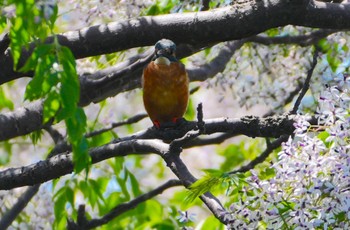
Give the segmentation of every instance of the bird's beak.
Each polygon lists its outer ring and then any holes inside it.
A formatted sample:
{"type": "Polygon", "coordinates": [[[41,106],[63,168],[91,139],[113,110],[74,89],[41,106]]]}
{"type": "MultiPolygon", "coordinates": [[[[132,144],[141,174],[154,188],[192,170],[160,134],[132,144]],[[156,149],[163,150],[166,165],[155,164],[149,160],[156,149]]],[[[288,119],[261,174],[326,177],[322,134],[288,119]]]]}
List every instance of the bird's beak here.
{"type": "Polygon", "coordinates": [[[157,56],[166,56],[169,52],[171,50],[167,49],[161,49],[156,51],[157,56]]]}

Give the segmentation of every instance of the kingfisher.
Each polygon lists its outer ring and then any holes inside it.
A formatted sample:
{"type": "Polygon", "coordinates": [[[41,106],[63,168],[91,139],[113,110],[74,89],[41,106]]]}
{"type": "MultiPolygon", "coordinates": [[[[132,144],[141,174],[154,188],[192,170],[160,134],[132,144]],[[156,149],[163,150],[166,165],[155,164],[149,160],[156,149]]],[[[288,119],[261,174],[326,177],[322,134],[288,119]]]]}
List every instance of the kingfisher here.
{"type": "Polygon", "coordinates": [[[183,120],[183,116],[187,108],[189,97],[189,78],[184,65],[175,57],[176,46],[173,41],[166,39],[161,39],[155,45],[154,56],[152,60],[144,69],[142,78],[143,98],[144,106],[149,116],[155,127],[159,129],[162,128],[175,127],[183,120]]]}

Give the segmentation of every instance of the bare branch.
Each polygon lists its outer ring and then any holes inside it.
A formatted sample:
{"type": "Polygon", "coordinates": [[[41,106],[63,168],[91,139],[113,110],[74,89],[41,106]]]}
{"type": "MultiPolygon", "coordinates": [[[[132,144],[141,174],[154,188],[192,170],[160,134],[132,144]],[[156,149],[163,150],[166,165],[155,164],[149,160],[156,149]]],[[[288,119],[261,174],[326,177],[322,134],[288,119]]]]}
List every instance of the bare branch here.
{"type": "MultiPolygon", "coordinates": [[[[27,188],[27,190],[18,198],[16,203],[8,210],[0,220],[0,229],[7,229],[11,224],[23,210],[27,205],[30,201],[36,194],[39,190],[41,184],[37,184],[27,188]]],[[[49,126],[45,127],[45,128],[49,134],[50,134],[56,145],[63,141],[64,139],[62,135],[56,130],[49,126]]],[[[51,155],[47,156],[50,157],[51,155]]]]}
{"type": "Polygon", "coordinates": [[[210,0],[202,0],[201,3],[200,11],[205,11],[210,9],[209,6],[210,0]]]}
{"type": "Polygon", "coordinates": [[[203,113],[202,108],[203,110],[202,103],[199,103],[197,107],[197,125],[195,129],[191,130],[190,130],[183,136],[172,141],[171,142],[169,147],[170,149],[169,151],[173,153],[178,152],[179,154],[182,150],[182,148],[185,144],[194,139],[205,132],[205,123],[203,120],[203,113]]]}
{"type": "Polygon", "coordinates": [[[190,148],[194,147],[210,145],[215,144],[220,144],[226,140],[233,137],[237,136],[237,134],[225,133],[223,134],[216,135],[212,137],[199,138],[199,137],[192,140],[188,143],[187,143],[182,147],[186,148],[190,148]]]}
{"type": "Polygon", "coordinates": [[[226,67],[226,66],[231,59],[233,54],[239,49],[241,48],[246,41],[246,40],[241,39],[243,40],[235,41],[225,42],[223,47],[221,49],[216,57],[212,59],[209,63],[196,67],[188,68],[186,69],[188,73],[189,77],[191,81],[202,81],[206,80],[215,76],[219,73],[224,71],[226,67]]]}
{"type": "Polygon", "coordinates": [[[91,132],[85,135],[85,137],[89,138],[111,130],[117,127],[123,126],[124,125],[136,123],[141,120],[147,117],[148,117],[148,115],[143,113],[142,114],[138,114],[123,121],[119,122],[111,123],[109,126],[102,129],[91,132]]]}
{"type": "MultiPolygon", "coordinates": [[[[208,44],[245,38],[258,34],[268,29],[286,25],[297,25],[311,27],[339,29],[350,29],[350,4],[337,4],[300,0],[289,1],[281,0],[265,0],[257,1],[249,0],[242,3],[237,3],[230,6],[208,11],[142,17],[86,28],[57,35],[58,43],[71,49],[76,58],[81,58],[116,52],[132,48],[153,45],[158,40],[165,37],[172,40],[178,44],[197,44],[199,40],[204,44],[208,44]]],[[[0,84],[31,74],[16,72],[14,69],[11,52],[7,49],[4,55],[0,55],[0,84]]],[[[28,51],[22,51],[19,67],[23,65],[35,47],[34,42],[28,51]]],[[[55,37],[49,37],[46,42],[52,43],[55,37]]]]}
{"type": "MultiPolygon", "coordinates": [[[[168,164],[167,165],[172,171],[180,180],[184,185],[187,188],[197,180],[190,172],[186,166],[180,158],[178,153],[170,152],[170,151],[163,155],[163,157],[164,161],[168,164]]],[[[215,216],[218,220],[225,224],[227,220],[226,215],[229,215],[219,200],[209,192],[206,193],[201,195],[200,198],[203,202],[215,216]]]]}
{"type": "Polygon", "coordinates": [[[120,204],[114,208],[108,213],[101,218],[89,220],[86,219],[85,214],[85,208],[82,204],[79,208],[80,211],[77,213],[82,213],[78,217],[77,224],[70,220],[68,224],[68,230],[83,229],[90,229],[98,227],[104,225],[118,216],[136,207],[140,204],[162,193],[166,190],[173,187],[182,185],[182,182],[178,180],[170,180],[165,183],[154,189],[146,193],[141,195],[134,199],[128,202],[120,204]]]}
{"type": "Polygon", "coordinates": [[[3,54],[8,47],[9,47],[10,41],[9,35],[8,33],[4,33],[0,35],[0,56],[3,55],[3,54]]]}
{"type": "Polygon", "coordinates": [[[37,184],[28,188],[27,189],[18,199],[16,203],[1,217],[0,222],[0,229],[7,229],[27,205],[29,202],[34,196],[38,191],[41,184],[37,184]]]}
{"type": "MultiPolygon", "coordinates": [[[[112,157],[123,156],[134,154],[142,154],[155,153],[161,155],[168,151],[168,145],[159,140],[152,139],[173,140],[183,137],[186,133],[197,129],[197,122],[188,122],[178,129],[159,130],[151,128],[130,136],[118,139],[109,144],[99,147],[90,149],[89,153],[92,159],[92,163],[96,163],[112,157]]],[[[205,134],[222,133],[227,133],[233,135],[243,134],[252,137],[278,137],[285,134],[288,135],[292,134],[295,128],[293,127],[294,119],[294,115],[284,115],[279,117],[273,117],[261,118],[249,116],[238,119],[231,119],[225,118],[204,120],[204,124],[205,134]]],[[[66,152],[46,160],[28,166],[16,168],[10,168],[0,172],[0,190],[10,189],[27,185],[32,185],[50,180],[71,173],[73,169],[72,156],[69,152],[66,152]]],[[[316,124],[316,119],[308,118],[311,124],[316,124]]]]}
{"type": "Polygon", "coordinates": [[[2,114],[0,114],[0,141],[6,140],[15,137],[28,134],[29,133],[43,128],[43,122],[42,124],[43,114],[42,116],[43,108],[42,101],[41,100],[31,103],[25,107],[16,109],[15,111],[2,114]]]}
{"type": "Polygon", "coordinates": [[[307,73],[307,76],[304,83],[301,91],[294,105],[292,111],[291,109],[290,114],[296,114],[296,113],[303,98],[308,90],[310,85],[310,81],[314,70],[317,64],[317,60],[319,52],[317,48],[316,48],[313,55],[313,59],[311,65],[311,66],[307,73]]]}
{"type": "Polygon", "coordinates": [[[299,83],[295,89],[289,93],[289,94],[280,105],[276,107],[270,111],[264,114],[263,117],[267,117],[272,116],[276,114],[275,111],[276,110],[279,108],[283,107],[288,104],[292,102],[295,96],[299,93],[303,86],[303,84],[299,83]]]}
{"type": "MultiPolygon", "coordinates": [[[[22,167],[14,168],[10,168],[0,172],[0,190],[8,190],[17,187],[36,184],[45,182],[73,172],[73,167],[72,154],[67,152],[59,155],[54,156],[46,160],[37,162],[37,163],[22,167]]],[[[167,145],[158,140],[132,140],[114,144],[109,144],[96,148],[91,149],[89,153],[92,159],[93,164],[112,157],[119,157],[131,154],[146,154],[153,153],[162,154],[168,150],[167,145]]]]}
{"type": "MultiPolygon", "coordinates": [[[[148,61],[150,56],[153,52],[153,49],[150,49],[143,54],[137,57],[143,59],[135,61],[137,58],[134,57],[116,66],[102,70],[90,75],[83,75],[81,78],[81,98],[80,105],[83,106],[87,105],[92,102],[97,102],[114,95],[140,86],[140,77],[143,67],[148,61]]],[[[244,44],[244,40],[227,42],[216,57],[209,63],[201,66],[187,69],[191,81],[203,81],[214,76],[223,71],[230,60],[235,51],[239,49],[244,44]]],[[[36,130],[39,130],[43,125],[39,122],[28,122],[28,120],[33,121],[42,121],[42,108],[37,106],[38,102],[34,102],[33,107],[31,103],[25,110],[30,118],[22,117],[25,119],[18,120],[20,125],[22,120],[26,124],[16,127],[12,125],[12,129],[7,129],[6,133],[0,131],[0,140],[4,140],[9,139],[15,136],[24,135],[36,130]],[[30,125],[30,128],[25,127],[30,125]]],[[[11,113],[13,114],[6,119],[0,119],[0,126],[4,127],[17,122],[16,118],[18,111],[11,113]]],[[[195,52],[199,49],[193,47],[191,48],[183,46],[180,46],[180,55],[185,55],[189,52],[195,52]]],[[[331,32],[328,29],[315,32],[319,37],[331,32]]]]}
{"type": "Polygon", "coordinates": [[[327,29],[322,29],[308,33],[304,35],[294,36],[283,36],[269,37],[258,35],[252,37],[247,39],[248,41],[258,43],[265,45],[277,45],[277,44],[281,45],[291,44],[295,44],[299,45],[303,47],[309,46],[316,43],[317,42],[321,39],[326,37],[331,34],[338,32],[340,32],[339,30],[327,29]]]}
{"type": "MultiPolygon", "coordinates": [[[[96,103],[105,99],[116,95],[120,93],[132,90],[141,86],[141,77],[143,69],[150,61],[153,54],[153,48],[151,48],[142,54],[131,58],[115,66],[104,69],[91,74],[85,74],[80,76],[81,94],[79,105],[81,106],[85,106],[91,103],[96,103]]],[[[209,45],[200,43],[193,46],[183,44],[179,44],[177,48],[177,57],[181,59],[181,58],[189,56],[205,48],[209,45]]],[[[227,62],[222,64],[226,66],[227,62]]],[[[207,77],[212,77],[216,75],[209,76],[207,77]]]]}
{"type": "Polygon", "coordinates": [[[271,143],[267,145],[267,147],[265,151],[263,152],[256,158],[248,164],[240,168],[240,169],[229,172],[229,174],[241,173],[246,172],[254,168],[256,165],[261,163],[265,161],[265,160],[269,155],[274,150],[280,147],[282,143],[287,141],[289,137],[289,135],[282,135],[282,136],[271,143]]]}

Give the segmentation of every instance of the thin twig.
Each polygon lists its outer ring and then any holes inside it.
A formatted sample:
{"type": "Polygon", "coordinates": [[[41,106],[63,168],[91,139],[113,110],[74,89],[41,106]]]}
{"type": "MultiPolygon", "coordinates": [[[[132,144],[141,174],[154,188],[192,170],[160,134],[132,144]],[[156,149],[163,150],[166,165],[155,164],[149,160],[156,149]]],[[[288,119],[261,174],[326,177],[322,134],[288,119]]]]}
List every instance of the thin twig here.
{"type": "MultiPolygon", "coordinates": [[[[290,135],[286,134],[288,135],[283,135],[278,138],[274,142],[270,143],[268,139],[267,143],[267,147],[265,151],[260,155],[252,161],[249,164],[242,167],[240,169],[229,172],[229,174],[234,174],[236,173],[249,171],[249,170],[254,168],[257,164],[262,163],[268,157],[271,152],[279,147],[283,142],[287,141],[290,135]]],[[[310,82],[312,75],[317,63],[318,51],[317,47],[313,55],[313,61],[309,70],[308,69],[307,77],[302,87],[299,95],[290,114],[296,114],[302,99],[305,95],[309,88],[310,82]]],[[[291,100],[295,95],[295,94],[299,87],[297,87],[296,90],[291,93],[290,97],[287,98],[287,100],[291,100]]]]}
{"type": "Polygon", "coordinates": [[[1,217],[0,224],[0,229],[7,229],[17,217],[23,210],[38,191],[40,187],[41,184],[37,184],[28,188],[27,189],[18,199],[16,203],[1,217]]]}
{"type": "MultiPolygon", "coordinates": [[[[19,197],[17,201],[4,215],[1,219],[0,222],[0,229],[7,229],[11,224],[23,210],[34,196],[36,195],[40,188],[41,184],[37,184],[27,188],[27,190],[19,197]]],[[[63,136],[56,130],[51,127],[53,126],[47,126],[43,128],[49,133],[51,137],[54,141],[56,145],[60,143],[60,141],[64,140],[63,136]]],[[[53,156],[54,155],[49,154],[47,158],[49,158],[53,156]]]]}
{"type": "Polygon", "coordinates": [[[80,205],[78,214],[80,213],[76,224],[73,220],[68,220],[68,229],[71,230],[90,229],[98,227],[104,225],[118,216],[134,208],[138,205],[162,193],[169,188],[182,185],[182,182],[179,180],[170,180],[165,183],[154,189],[148,192],[143,194],[132,200],[118,205],[105,215],[103,217],[90,220],[90,221],[86,219],[85,214],[85,205],[80,205]]]}
{"type": "Polygon", "coordinates": [[[191,140],[195,139],[197,137],[205,132],[205,123],[203,120],[203,110],[202,103],[199,103],[197,107],[197,128],[189,131],[183,136],[174,140],[170,143],[170,151],[174,153],[176,152],[180,153],[182,151],[182,147],[191,140]]]}
{"type": "Polygon", "coordinates": [[[149,115],[142,113],[129,118],[123,121],[110,124],[109,127],[104,128],[99,130],[88,133],[84,136],[87,138],[95,136],[101,134],[105,132],[107,132],[117,127],[123,126],[124,125],[136,123],[141,120],[147,117],[149,115]]]}
{"type": "Polygon", "coordinates": [[[9,47],[10,43],[10,38],[8,33],[3,33],[5,34],[1,34],[0,37],[0,56],[4,54],[5,50],[9,47]]]}
{"type": "Polygon", "coordinates": [[[322,29],[315,31],[305,34],[307,35],[290,36],[286,36],[270,37],[258,35],[249,38],[248,41],[253,42],[265,45],[275,45],[284,44],[282,45],[291,44],[295,44],[299,45],[303,47],[309,46],[316,43],[317,42],[321,39],[326,37],[333,33],[340,32],[339,30],[327,29],[322,29]]]}
{"type": "Polygon", "coordinates": [[[296,114],[297,111],[303,98],[308,90],[310,85],[310,81],[313,74],[313,72],[317,64],[317,60],[319,52],[319,51],[316,46],[315,49],[313,56],[313,60],[310,68],[307,73],[307,76],[305,80],[304,84],[298,97],[295,103],[293,108],[290,112],[290,114],[296,114]]]}
{"type": "Polygon", "coordinates": [[[275,110],[288,104],[293,101],[294,97],[299,93],[303,86],[303,84],[299,83],[294,90],[290,92],[290,93],[279,106],[277,106],[273,109],[263,115],[262,117],[267,117],[272,116],[276,114],[275,110]]]}
{"type": "Polygon", "coordinates": [[[210,9],[209,6],[210,0],[202,0],[201,2],[201,6],[200,11],[206,11],[210,9]]]}
{"type": "Polygon", "coordinates": [[[243,166],[237,170],[235,170],[228,173],[230,174],[241,173],[246,172],[252,169],[258,164],[262,163],[270,154],[274,150],[281,146],[282,143],[288,140],[289,136],[290,135],[282,135],[282,136],[269,144],[264,152],[248,164],[244,166],[243,166]]]}

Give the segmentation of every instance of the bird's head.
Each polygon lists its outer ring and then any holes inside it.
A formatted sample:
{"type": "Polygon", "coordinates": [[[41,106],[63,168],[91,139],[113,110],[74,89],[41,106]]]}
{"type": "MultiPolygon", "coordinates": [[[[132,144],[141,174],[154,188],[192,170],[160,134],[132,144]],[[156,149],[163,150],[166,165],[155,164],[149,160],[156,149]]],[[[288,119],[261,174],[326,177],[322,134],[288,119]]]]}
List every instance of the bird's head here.
{"type": "Polygon", "coordinates": [[[175,54],[176,50],[176,46],[174,42],[170,40],[166,39],[161,39],[163,40],[159,40],[155,45],[155,55],[153,60],[157,63],[155,64],[163,64],[170,65],[171,62],[176,62],[177,60],[175,54]]]}

